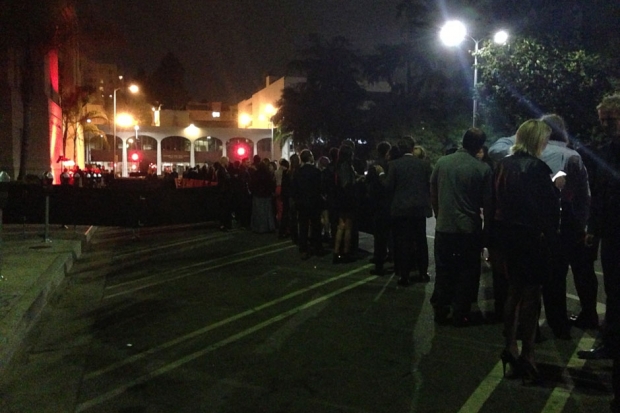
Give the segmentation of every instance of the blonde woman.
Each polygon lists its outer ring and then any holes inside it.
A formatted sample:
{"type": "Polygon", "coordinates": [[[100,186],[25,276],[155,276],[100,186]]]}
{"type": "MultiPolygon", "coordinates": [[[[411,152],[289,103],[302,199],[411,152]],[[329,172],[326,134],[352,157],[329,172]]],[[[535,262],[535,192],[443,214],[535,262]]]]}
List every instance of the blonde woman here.
{"type": "Polygon", "coordinates": [[[559,193],[552,181],[550,168],[540,158],[551,133],[551,128],[540,120],[528,120],[519,127],[511,155],[502,159],[494,173],[494,220],[492,225],[493,243],[503,258],[499,270],[505,274],[508,282],[508,295],[504,310],[504,316],[506,345],[501,357],[506,375],[506,364],[511,367],[513,377],[521,377],[523,381],[538,383],[543,381],[535,363],[534,346],[541,299],[541,285],[551,272],[551,260],[550,245],[557,233],[560,214],[559,193]],[[522,349],[519,355],[517,343],[517,324],[522,335],[522,349]]]}

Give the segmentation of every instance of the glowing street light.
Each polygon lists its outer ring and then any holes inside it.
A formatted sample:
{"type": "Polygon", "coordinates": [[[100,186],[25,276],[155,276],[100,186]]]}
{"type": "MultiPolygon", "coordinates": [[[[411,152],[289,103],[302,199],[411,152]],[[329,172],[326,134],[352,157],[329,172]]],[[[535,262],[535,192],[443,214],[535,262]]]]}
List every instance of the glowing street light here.
{"type": "MultiPolygon", "coordinates": [[[[124,88],[115,88],[113,92],[113,146],[113,151],[112,168],[113,176],[115,173],[115,168],[116,146],[116,135],[117,113],[117,104],[116,95],[117,91],[124,88]]],[[[132,93],[136,94],[139,90],[138,85],[133,84],[128,87],[128,90],[132,93]]],[[[122,80],[122,76],[118,78],[122,80]]]]}
{"type": "MultiPolygon", "coordinates": [[[[474,89],[478,81],[478,59],[479,44],[483,39],[476,39],[467,34],[467,29],[463,23],[457,20],[453,20],[445,23],[440,32],[439,36],[443,44],[450,47],[458,46],[467,38],[473,41],[475,46],[474,53],[474,89]]],[[[492,40],[497,44],[502,45],[506,44],[509,36],[506,31],[501,30],[495,33],[492,40]]],[[[475,128],[477,113],[477,99],[474,91],[473,102],[473,115],[472,124],[475,128]]]]}
{"type": "Polygon", "coordinates": [[[243,113],[239,115],[239,124],[243,127],[248,127],[251,122],[252,122],[252,118],[249,114],[245,113],[243,113]]]}

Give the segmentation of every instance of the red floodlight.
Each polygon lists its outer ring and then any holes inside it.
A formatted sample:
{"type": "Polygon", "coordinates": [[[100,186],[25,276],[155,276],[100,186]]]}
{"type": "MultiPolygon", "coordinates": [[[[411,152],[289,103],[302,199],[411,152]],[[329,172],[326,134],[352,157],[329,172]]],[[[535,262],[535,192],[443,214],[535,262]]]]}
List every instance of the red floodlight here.
{"type": "Polygon", "coordinates": [[[138,153],[134,153],[131,155],[131,159],[134,161],[138,161],[139,159],[139,155],[138,153]]]}
{"type": "Polygon", "coordinates": [[[246,148],[243,146],[238,146],[236,150],[236,154],[241,157],[245,155],[246,155],[246,148]]]}

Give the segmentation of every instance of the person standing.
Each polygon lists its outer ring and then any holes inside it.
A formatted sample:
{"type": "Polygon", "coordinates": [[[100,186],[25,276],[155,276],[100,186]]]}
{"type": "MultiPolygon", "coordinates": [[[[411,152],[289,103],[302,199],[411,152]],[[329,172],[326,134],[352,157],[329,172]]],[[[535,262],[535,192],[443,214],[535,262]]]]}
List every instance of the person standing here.
{"type": "Polygon", "coordinates": [[[221,157],[219,161],[216,164],[217,187],[220,194],[220,230],[227,231],[232,228],[232,189],[231,178],[228,169],[229,159],[226,157],[221,157]]]}
{"type": "MultiPolygon", "coordinates": [[[[367,189],[370,203],[370,212],[372,216],[373,244],[374,244],[372,261],[376,267],[370,273],[374,275],[385,275],[384,265],[388,258],[388,248],[390,233],[390,197],[386,189],[380,180],[376,168],[369,168],[366,180],[367,189]]],[[[381,167],[384,172],[389,170],[388,165],[388,154],[391,148],[391,143],[384,141],[377,144],[377,158],[374,164],[381,167]]]]}
{"type": "Polygon", "coordinates": [[[273,211],[273,196],[275,192],[275,180],[269,169],[269,161],[265,159],[257,164],[257,169],[251,177],[250,184],[250,189],[252,197],[251,228],[253,232],[260,233],[270,233],[274,232],[276,228],[275,219],[275,215],[273,211]]]}
{"type": "Polygon", "coordinates": [[[431,177],[431,201],[436,218],[436,227],[434,249],[436,272],[435,288],[431,300],[435,313],[435,321],[441,324],[446,322],[451,308],[452,312],[452,321],[455,326],[467,326],[470,322],[471,302],[477,300],[481,269],[482,234],[483,222],[480,211],[484,210],[485,222],[489,223],[492,171],[488,165],[479,161],[476,156],[486,141],[486,135],[481,129],[471,128],[465,132],[462,141],[462,148],[452,154],[440,158],[434,167],[431,177]]]}
{"type": "Polygon", "coordinates": [[[560,207],[559,192],[552,182],[550,168],[540,158],[551,133],[551,127],[539,120],[528,120],[519,127],[511,155],[501,159],[494,173],[493,196],[494,209],[491,233],[491,241],[504,258],[504,269],[508,284],[508,293],[504,311],[504,333],[506,345],[500,356],[505,370],[507,364],[525,380],[538,383],[542,380],[535,363],[535,339],[540,310],[542,285],[551,274],[551,247],[557,234],[560,218],[560,207]],[[517,343],[517,326],[522,334],[522,347],[520,355],[517,343]]]}
{"type": "MultiPolygon", "coordinates": [[[[426,212],[430,195],[430,178],[432,170],[430,164],[414,156],[415,140],[410,135],[400,139],[397,145],[402,156],[389,163],[389,170],[385,179],[384,183],[392,197],[390,208],[390,216],[394,245],[394,263],[399,285],[406,286],[411,283],[410,272],[416,265],[420,272],[418,278],[413,281],[424,282],[430,281],[427,272],[429,259],[428,254],[428,249],[424,250],[423,247],[426,243],[426,212]],[[413,252],[416,244],[421,247],[415,257],[416,263],[413,262],[413,252]]],[[[376,166],[378,173],[385,177],[382,167],[376,166]]]]}
{"type": "Polygon", "coordinates": [[[293,194],[298,212],[299,224],[299,249],[302,260],[307,260],[310,256],[309,242],[311,244],[312,252],[317,255],[323,255],[321,239],[321,219],[320,217],[323,203],[321,181],[321,173],[318,168],[314,165],[314,158],[312,152],[305,148],[300,154],[300,158],[302,165],[296,173],[293,182],[293,194]]]}
{"type": "Polygon", "coordinates": [[[620,259],[620,186],[620,92],[610,96],[605,97],[597,107],[599,120],[604,131],[609,140],[597,153],[598,157],[597,167],[594,171],[591,209],[587,229],[586,242],[589,246],[595,244],[597,238],[600,238],[600,254],[606,298],[606,311],[601,336],[601,341],[591,350],[578,352],[578,357],[584,359],[613,359],[612,384],[613,382],[614,399],[611,404],[613,413],[620,411],[620,259]]]}
{"type": "MultiPolygon", "coordinates": [[[[543,286],[543,300],[547,322],[556,338],[567,340],[571,338],[569,320],[567,316],[566,289],[566,277],[570,264],[575,280],[575,285],[582,307],[580,315],[574,322],[577,327],[594,329],[598,327],[598,317],[596,309],[596,300],[598,285],[591,256],[585,245],[585,228],[588,217],[590,201],[590,191],[587,171],[579,153],[568,147],[568,136],[564,120],[558,114],[546,114],[539,119],[544,122],[552,129],[548,145],[541,155],[541,159],[550,167],[552,176],[560,172],[565,174],[561,191],[561,223],[559,236],[554,247],[552,275],[543,286]]],[[[488,151],[494,159],[498,160],[507,155],[515,137],[499,139],[488,151]]],[[[562,185],[558,179],[558,185],[562,185]]]]}

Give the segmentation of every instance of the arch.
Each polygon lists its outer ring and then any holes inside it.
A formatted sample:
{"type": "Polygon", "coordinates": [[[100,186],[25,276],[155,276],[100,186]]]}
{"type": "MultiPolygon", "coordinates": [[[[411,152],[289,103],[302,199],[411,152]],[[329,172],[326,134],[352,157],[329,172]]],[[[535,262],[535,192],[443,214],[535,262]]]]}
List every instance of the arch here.
{"type": "Polygon", "coordinates": [[[223,154],[223,141],[217,137],[209,136],[204,137],[200,137],[194,141],[195,159],[196,164],[205,163],[211,164],[219,160],[223,154]]]}
{"type": "Polygon", "coordinates": [[[167,136],[161,140],[161,149],[162,163],[168,165],[168,164],[172,165],[181,166],[184,168],[190,166],[190,159],[191,141],[183,136],[167,136]]]}
{"type": "Polygon", "coordinates": [[[272,155],[272,141],[270,137],[268,138],[264,138],[257,141],[257,154],[261,156],[261,159],[266,158],[267,158],[271,159],[272,155]]]}
{"type": "Polygon", "coordinates": [[[188,138],[181,136],[168,136],[162,139],[162,150],[171,151],[190,151],[191,146],[191,142],[188,138]]]}

